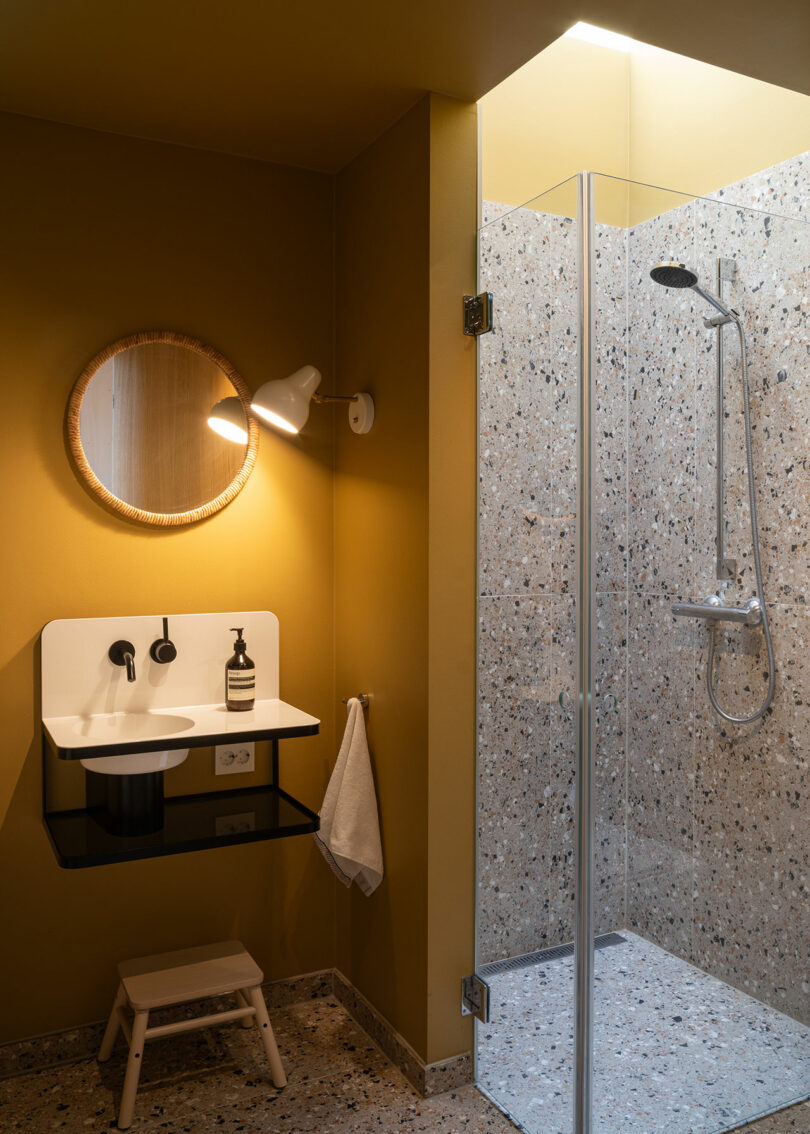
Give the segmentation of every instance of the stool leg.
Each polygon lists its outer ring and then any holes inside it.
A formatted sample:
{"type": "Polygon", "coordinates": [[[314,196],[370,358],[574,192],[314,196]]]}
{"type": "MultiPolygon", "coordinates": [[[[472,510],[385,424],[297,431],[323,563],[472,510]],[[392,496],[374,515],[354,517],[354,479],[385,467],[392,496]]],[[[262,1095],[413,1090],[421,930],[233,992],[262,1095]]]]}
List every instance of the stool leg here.
{"type": "MultiPolygon", "coordinates": [[[[248,1007],[250,1003],[249,998],[249,994],[244,990],[237,990],[236,993],[237,1004],[241,1007],[248,1007]]],[[[242,1027],[247,1029],[251,1027],[255,1017],[245,1017],[240,1022],[242,1027]]]]}
{"type": "Polygon", "coordinates": [[[119,985],[97,1058],[99,1062],[105,1062],[110,1058],[120,1025],[119,1008],[126,1004],[126,997],[123,985],[119,985]]]}
{"type": "Polygon", "coordinates": [[[135,1013],[132,1029],[132,1036],[123,1089],[118,1121],[118,1129],[125,1129],[131,1124],[141,1068],[145,1034],[147,1027],[149,1014],[147,1010],[135,1013]]]}
{"type": "Polygon", "coordinates": [[[251,1002],[256,1012],[255,1018],[258,1024],[270,1067],[272,1080],[275,1086],[280,1088],[286,1086],[287,1080],[267,1012],[265,1003],[260,986],[247,990],[251,1002]]]}

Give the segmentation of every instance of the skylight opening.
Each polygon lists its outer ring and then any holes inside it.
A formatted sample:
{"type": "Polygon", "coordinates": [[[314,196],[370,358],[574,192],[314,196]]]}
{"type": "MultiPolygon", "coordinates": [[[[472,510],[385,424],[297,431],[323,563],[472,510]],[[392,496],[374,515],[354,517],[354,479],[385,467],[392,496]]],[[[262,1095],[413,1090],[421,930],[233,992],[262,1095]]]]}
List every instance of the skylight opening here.
{"type": "Polygon", "coordinates": [[[564,36],[593,44],[602,47],[629,53],[638,44],[632,38],[580,21],[566,31],[564,36]]]}

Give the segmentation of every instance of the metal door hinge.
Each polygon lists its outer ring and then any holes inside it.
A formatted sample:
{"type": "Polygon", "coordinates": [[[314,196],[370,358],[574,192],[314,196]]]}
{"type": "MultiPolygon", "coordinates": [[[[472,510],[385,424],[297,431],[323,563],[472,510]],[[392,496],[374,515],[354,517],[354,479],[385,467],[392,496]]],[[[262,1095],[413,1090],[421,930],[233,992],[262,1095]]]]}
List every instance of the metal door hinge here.
{"type": "Polygon", "coordinates": [[[465,335],[476,336],[490,332],[493,324],[493,293],[485,292],[476,296],[464,295],[464,314],[463,331],[465,335]]]}
{"type": "Polygon", "coordinates": [[[461,1015],[473,1015],[483,1023],[489,1023],[490,1001],[490,993],[489,986],[475,974],[462,978],[461,987],[461,1015]]]}

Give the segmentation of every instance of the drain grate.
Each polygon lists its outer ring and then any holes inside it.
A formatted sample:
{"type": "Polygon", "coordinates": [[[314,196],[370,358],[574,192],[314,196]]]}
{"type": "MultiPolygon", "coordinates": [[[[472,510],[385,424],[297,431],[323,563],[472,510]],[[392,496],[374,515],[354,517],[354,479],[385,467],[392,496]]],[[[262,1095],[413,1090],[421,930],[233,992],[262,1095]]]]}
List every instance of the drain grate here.
{"type": "MultiPolygon", "coordinates": [[[[477,975],[484,979],[505,972],[518,970],[560,959],[574,956],[574,943],[568,943],[560,946],[553,947],[482,965],[477,969],[477,975]]],[[[613,932],[595,937],[594,948],[598,950],[623,943],[627,940],[618,933],[613,932]]]]}

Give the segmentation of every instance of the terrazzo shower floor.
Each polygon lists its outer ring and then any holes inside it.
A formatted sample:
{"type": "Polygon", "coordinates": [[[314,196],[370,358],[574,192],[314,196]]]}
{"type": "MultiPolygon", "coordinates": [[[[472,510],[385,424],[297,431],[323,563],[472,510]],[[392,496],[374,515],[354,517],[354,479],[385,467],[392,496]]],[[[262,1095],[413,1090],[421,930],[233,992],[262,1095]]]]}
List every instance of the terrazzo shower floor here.
{"type": "MultiPolygon", "coordinates": [[[[594,1134],[718,1134],[810,1094],[810,1029],[633,934],[622,930],[623,943],[597,951],[595,960],[594,1079],[594,1134]]],[[[573,1046],[573,956],[487,977],[491,992],[491,1024],[478,1026],[478,1082],[529,1134],[571,1134],[573,1046]]]]}

